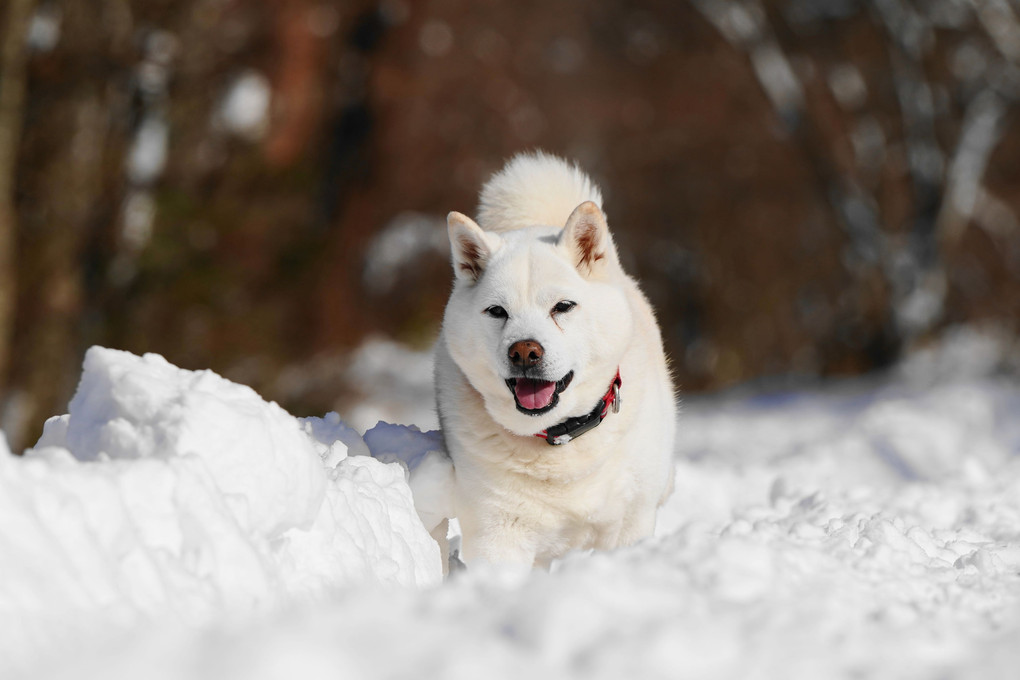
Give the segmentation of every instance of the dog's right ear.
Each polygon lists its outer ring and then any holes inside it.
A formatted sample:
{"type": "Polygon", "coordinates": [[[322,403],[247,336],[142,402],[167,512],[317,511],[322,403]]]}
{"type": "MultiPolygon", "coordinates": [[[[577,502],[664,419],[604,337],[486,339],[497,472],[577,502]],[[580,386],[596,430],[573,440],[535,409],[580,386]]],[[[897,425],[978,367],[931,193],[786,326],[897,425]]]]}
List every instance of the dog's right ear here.
{"type": "Polygon", "coordinates": [[[472,283],[476,282],[481,276],[491,256],[501,246],[501,240],[497,235],[485,232],[470,218],[458,212],[449,212],[447,219],[449,237],[451,245],[453,269],[457,278],[472,283]]]}

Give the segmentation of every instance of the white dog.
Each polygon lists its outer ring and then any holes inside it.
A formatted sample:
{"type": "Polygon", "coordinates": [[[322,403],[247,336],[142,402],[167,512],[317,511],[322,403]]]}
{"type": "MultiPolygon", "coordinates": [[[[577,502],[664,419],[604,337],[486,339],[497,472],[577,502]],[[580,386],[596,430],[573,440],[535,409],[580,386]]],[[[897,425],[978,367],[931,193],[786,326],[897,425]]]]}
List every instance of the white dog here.
{"type": "Polygon", "coordinates": [[[436,355],[436,382],[439,417],[455,472],[455,507],[462,531],[462,556],[467,563],[543,565],[573,549],[609,549],[630,544],[653,533],[657,508],[671,491],[676,408],[667,362],[652,309],[635,282],[623,271],[602,210],[600,191],[581,170],[553,156],[541,153],[517,155],[481,190],[478,224],[456,211],[447,216],[456,281],[446,309],[436,355]]]}

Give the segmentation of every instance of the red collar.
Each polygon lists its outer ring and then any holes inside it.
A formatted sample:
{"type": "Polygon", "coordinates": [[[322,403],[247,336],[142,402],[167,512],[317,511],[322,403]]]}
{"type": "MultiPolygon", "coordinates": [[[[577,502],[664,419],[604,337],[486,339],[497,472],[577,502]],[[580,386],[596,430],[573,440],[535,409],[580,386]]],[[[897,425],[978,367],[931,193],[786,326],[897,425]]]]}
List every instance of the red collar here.
{"type": "Polygon", "coordinates": [[[621,405],[620,389],[622,385],[619,368],[615,377],[604,397],[598,402],[593,410],[584,416],[570,418],[539,433],[534,436],[546,439],[549,445],[562,445],[597,427],[607,416],[611,406],[614,413],[618,413],[621,405]]]}

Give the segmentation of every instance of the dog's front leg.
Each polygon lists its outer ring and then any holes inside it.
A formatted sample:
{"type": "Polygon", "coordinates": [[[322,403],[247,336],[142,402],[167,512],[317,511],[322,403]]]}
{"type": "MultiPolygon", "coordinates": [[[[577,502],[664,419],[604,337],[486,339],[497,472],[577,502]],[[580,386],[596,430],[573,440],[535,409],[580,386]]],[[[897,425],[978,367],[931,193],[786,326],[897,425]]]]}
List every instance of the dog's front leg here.
{"type": "Polygon", "coordinates": [[[654,535],[657,505],[645,503],[632,506],[625,517],[624,517],[613,545],[604,546],[609,549],[631,545],[642,539],[654,535]]]}
{"type": "Polygon", "coordinates": [[[530,569],[534,565],[536,558],[536,538],[533,531],[526,529],[518,518],[501,515],[493,515],[473,521],[461,519],[462,535],[462,557],[469,568],[483,564],[502,566],[518,566],[530,569]]]}

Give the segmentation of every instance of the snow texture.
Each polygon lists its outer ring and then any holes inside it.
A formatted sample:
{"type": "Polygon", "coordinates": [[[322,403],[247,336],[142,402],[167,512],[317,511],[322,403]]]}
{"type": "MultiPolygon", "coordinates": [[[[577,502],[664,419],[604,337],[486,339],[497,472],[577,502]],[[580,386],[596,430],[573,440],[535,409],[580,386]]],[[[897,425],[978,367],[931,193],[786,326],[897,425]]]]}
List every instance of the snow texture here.
{"type": "MultiPolygon", "coordinates": [[[[998,347],[980,335],[960,333],[946,347],[921,354],[885,378],[792,392],[744,392],[687,401],[681,419],[675,493],[661,511],[656,537],[615,552],[572,554],[545,572],[459,571],[439,588],[394,588],[386,583],[434,583],[434,576],[410,578],[410,565],[427,552],[412,538],[386,539],[382,522],[366,533],[335,531],[347,513],[321,514],[307,533],[264,516],[257,524],[280,538],[260,542],[238,526],[254,524],[231,498],[277,484],[316,493],[304,470],[308,449],[288,449],[276,465],[295,466],[287,481],[242,475],[232,494],[222,493],[205,458],[230,445],[225,435],[185,452],[180,445],[195,384],[249,407],[238,423],[255,429],[271,418],[283,437],[293,421],[243,389],[203,375],[179,372],[176,392],[152,374],[177,371],[160,361],[92,350],[70,417],[53,421],[44,438],[97,452],[109,441],[147,454],[83,463],[58,448],[39,448],[22,461],[0,455],[0,647],[0,665],[19,652],[27,676],[59,678],[392,678],[396,677],[511,678],[1015,678],[1020,652],[1020,387],[1003,373],[998,347]],[[353,568],[349,536],[372,536],[358,543],[364,570],[391,568],[374,576],[353,568]],[[253,607],[270,590],[278,607],[253,607]],[[176,426],[156,426],[180,408],[176,426]],[[72,427],[85,405],[89,424],[72,427]],[[72,638],[81,646],[56,660],[72,638]],[[156,406],[129,411],[126,401],[156,406]],[[109,376],[114,365],[126,369],[116,380],[109,376]]],[[[363,444],[376,456],[400,458],[396,466],[334,452],[357,436],[332,415],[300,421],[319,457],[340,457],[340,485],[323,482],[364,516],[409,514],[402,465],[413,464],[412,481],[429,462],[442,461],[437,435],[385,424],[366,434],[363,444]]],[[[283,516],[298,517],[307,499],[266,491],[283,516]]],[[[419,536],[391,518],[394,534],[419,536]]]]}
{"type": "Polygon", "coordinates": [[[138,356],[94,347],[86,355],[82,377],[67,415],[50,419],[37,446],[19,459],[0,449],[0,677],[6,665],[15,669],[43,658],[55,647],[72,649],[78,641],[96,643],[152,622],[200,625],[230,616],[241,617],[321,595],[328,590],[368,583],[427,586],[442,579],[438,548],[418,520],[401,465],[386,465],[370,457],[349,457],[343,439],[354,440],[335,417],[299,421],[247,388],[227,381],[209,371],[193,372],[176,368],[157,355],[138,356]]]}

